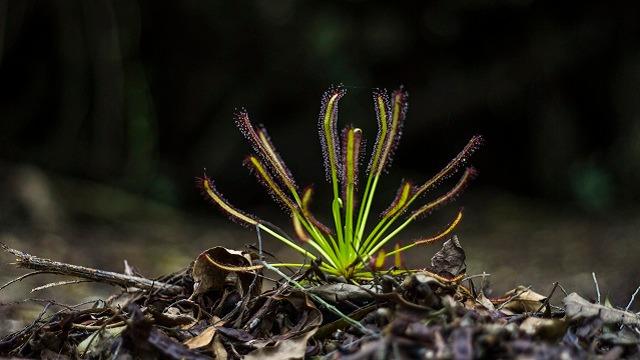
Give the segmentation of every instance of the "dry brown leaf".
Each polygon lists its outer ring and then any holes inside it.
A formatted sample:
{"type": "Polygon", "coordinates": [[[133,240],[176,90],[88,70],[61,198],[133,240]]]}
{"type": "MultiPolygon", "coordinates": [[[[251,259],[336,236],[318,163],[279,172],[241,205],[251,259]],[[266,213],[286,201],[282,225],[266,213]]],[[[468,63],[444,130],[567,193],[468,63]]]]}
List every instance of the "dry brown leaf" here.
{"type": "MultiPolygon", "coordinates": [[[[297,338],[301,335],[310,332],[315,333],[323,321],[322,313],[309,298],[305,293],[299,291],[295,291],[288,294],[273,296],[274,301],[273,308],[279,308],[278,303],[287,302],[298,312],[297,321],[293,323],[291,327],[284,332],[277,326],[272,328],[268,323],[271,319],[261,319],[261,321],[266,321],[265,328],[264,326],[260,338],[247,342],[251,345],[257,348],[261,348],[267,346],[275,346],[274,343],[292,338],[297,338]],[[275,329],[280,332],[270,332],[275,329]]],[[[261,327],[260,325],[255,327],[261,327]]]]}
{"type": "Polygon", "coordinates": [[[503,305],[502,309],[510,310],[514,313],[535,312],[541,307],[546,299],[546,297],[522,286],[518,286],[518,287],[506,293],[505,296],[513,296],[513,298],[503,305]]]}
{"type": "Polygon", "coordinates": [[[464,251],[458,240],[457,236],[454,236],[445,242],[442,247],[431,259],[431,265],[434,270],[441,273],[448,273],[455,276],[466,272],[466,266],[465,262],[466,256],[464,251]]]}
{"type": "Polygon", "coordinates": [[[220,360],[227,360],[228,358],[228,354],[223,344],[220,336],[218,335],[219,336],[214,336],[213,342],[211,348],[215,359],[220,360]]]}
{"type": "Polygon", "coordinates": [[[486,309],[491,311],[495,310],[495,306],[493,304],[484,294],[485,293],[480,293],[477,298],[476,300],[486,309]]]}
{"type": "Polygon", "coordinates": [[[605,324],[617,324],[619,323],[627,325],[640,325],[640,317],[634,313],[605,306],[591,303],[577,294],[578,293],[572,293],[563,299],[563,303],[565,307],[565,311],[568,318],[572,320],[576,320],[595,317],[599,317],[605,324]]]}
{"type": "Polygon", "coordinates": [[[216,326],[210,326],[196,336],[185,341],[184,344],[190,349],[195,349],[207,346],[211,343],[213,338],[216,333],[216,326]]]}
{"type": "Polygon", "coordinates": [[[317,327],[311,330],[290,338],[278,341],[273,345],[259,348],[251,352],[244,357],[245,360],[257,360],[261,359],[270,360],[286,360],[303,359],[305,356],[308,339],[312,337],[317,330],[317,327]]]}
{"type": "MultiPolygon", "coordinates": [[[[255,277],[255,272],[262,267],[259,265],[253,265],[250,254],[228,249],[223,247],[214,247],[205,251],[198,256],[195,261],[192,270],[192,274],[194,281],[194,289],[192,297],[196,295],[204,293],[211,290],[218,291],[222,290],[229,274],[234,273],[238,278],[237,284],[241,293],[244,294],[249,288],[255,277]]],[[[254,291],[259,291],[261,288],[261,282],[259,277],[259,283],[254,287],[254,291]]]]}

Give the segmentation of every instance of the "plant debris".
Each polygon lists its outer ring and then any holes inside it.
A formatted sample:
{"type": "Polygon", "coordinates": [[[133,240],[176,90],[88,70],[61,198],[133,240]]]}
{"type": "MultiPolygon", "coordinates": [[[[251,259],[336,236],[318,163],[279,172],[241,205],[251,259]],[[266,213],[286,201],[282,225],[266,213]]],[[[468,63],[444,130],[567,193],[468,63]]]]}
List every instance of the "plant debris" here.
{"type": "Polygon", "coordinates": [[[433,256],[429,267],[416,271],[378,271],[372,281],[348,283],[321,275],[311,267],[293,271],[271,288],[263,291],[262,280],[268,269],[257,254],[216,247],[202,253],[185,270],[156,279],[136,278],[135,283],[123,280],[132,275],[130,271],[96,278],[96,270],[43,259],[4,247],[6,251],[18,257],[17,265],[28,269],[82,278],[80,279],[119,285],[121,291],[103,300],[70,306],[47,299],[39,316],[21,330],[0,338],[0,356],[58,359],[85,358],[236,359],[301,359],[305,358],[378,359],[432,358],[436,359],[507,358],[591,358],[597,356],[610,359],[640,356],[640,316],[631,311],[592,302],[575,293],[567,295],[560,306],[552,305],[557,283],[551,294],[543,295],[528,287],[520,286],[498,298],[486,297],[484,276],[466,276],[465,254],[457,238],[452,238],[433,256]],[[155,281],[163,286],[147,286],[155,281]]]}

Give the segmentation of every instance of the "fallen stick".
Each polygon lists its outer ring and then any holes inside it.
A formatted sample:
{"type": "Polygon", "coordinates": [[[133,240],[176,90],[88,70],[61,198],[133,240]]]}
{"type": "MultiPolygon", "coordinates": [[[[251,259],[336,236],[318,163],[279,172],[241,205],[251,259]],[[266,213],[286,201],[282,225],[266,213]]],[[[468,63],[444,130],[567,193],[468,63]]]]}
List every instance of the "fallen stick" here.
{"type": "Polygon", "coordinates": [[[48,259],[38,257],[10,248],[0,241],[0,247],[5,251],[17,257],[15,265],[19,267],[44,272],[77,277],[103,283],[125,287],[134,287],[151,291],[158,291],[170,294],[176,294],[185,290],[180,286],[174,285],[141,277],[112,272],[59,262],[48,259]]]}

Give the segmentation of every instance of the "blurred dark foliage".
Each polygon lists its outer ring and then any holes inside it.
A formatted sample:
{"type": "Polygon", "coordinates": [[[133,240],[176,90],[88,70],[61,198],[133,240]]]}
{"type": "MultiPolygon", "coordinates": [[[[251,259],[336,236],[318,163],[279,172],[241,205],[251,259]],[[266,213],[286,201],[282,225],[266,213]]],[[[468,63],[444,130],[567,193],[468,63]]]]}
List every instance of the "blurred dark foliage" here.
{"type": "Polygon", "coordinates": [[[640,51],[638,9],[622,2],[600,2],[593,5],[577,2],[511,0],[507,1],[392,2],[338,1],[146,1],[70,0],[52,1],[0,0],[0,158],[7,163],[33,163],[54,173],[100,181],[186,208],[200,202],[191,180],[205,168],[237,202],[262,201],[261,190],[239,164],[248,148],[232,123],[233,108],[247,106],[255,121],[265,123],[282,154],[301,183],[322,182],[321,158],[315,125],[321,92],[332,84],[345,83],[350,92],[343,102],[342,123],[352,122],[363,127],[370,140],[375,135],[375,121],[370,94],[372,86],[393,88],[403,83],[410,93],[410,111],[405,134],[388,185],[398,183],[400,174],[420,180],[441,167],[473,134],[482,133],[488,142],[475,161],[482,173],[479,187],[547,199],[592,210],[605,210],[635,202],[640,196],[640,51]]]}

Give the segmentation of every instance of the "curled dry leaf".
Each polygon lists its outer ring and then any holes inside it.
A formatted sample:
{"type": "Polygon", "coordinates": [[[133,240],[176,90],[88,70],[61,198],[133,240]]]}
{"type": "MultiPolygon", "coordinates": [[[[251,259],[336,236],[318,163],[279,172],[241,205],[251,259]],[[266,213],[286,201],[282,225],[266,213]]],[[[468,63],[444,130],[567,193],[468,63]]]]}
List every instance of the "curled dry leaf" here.
{"type": "Polygon", "coordinates": [[[546,299],[546,297],[522,286],[519,286],[505,294],[506,297],[511,297],[509,301],[500,308],[503,310],[507,310],[516,313],[534,312],[540,309],[546,299]]]}
{"type": "Polygon", "coordinates": [[[640,326],[640,316],[630,312],[592,303],[583,298],[576,293],[572,293],[563,299],[563,303],[565,307],[566,316],[571,320],[576,320],[597,317],[601,319],[606,324],[622,324],[640,326]]]}
{"type": "Polygon", "coordinates": [[[445,242],[442,247],[431,259],[431,265],[433,269],[440,273],[448,273],[454,276],[465,273],[466,271],[466,262],[465,264],[466,257],[465,253],[456,235],[453,237],[445,242]]]}
{"type": "MultiPolygon", "coordinates": [[[[193,264],[192,275],[195,282],[194,287],[193,296],[204,293],[211,290],[216,291],[221,291],[231,274],[236,276],[235,281],[242,295],[249,290],[251,284],[254,280],[255,276],[255,272],[263,267],[260,265],[253,265],[250,254],[221,247],[214,247],[205,251],[198,256],[193,264]]],[[[261,284],[256,284],[253,291],[260,291],[261,284]]],[[[260,281],[261,277],[256,280],[260,281]]]]}

